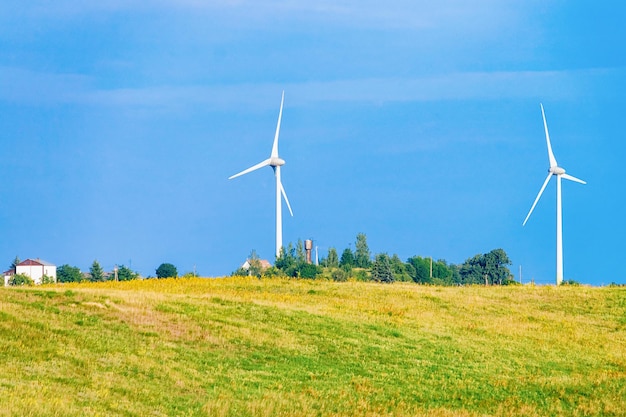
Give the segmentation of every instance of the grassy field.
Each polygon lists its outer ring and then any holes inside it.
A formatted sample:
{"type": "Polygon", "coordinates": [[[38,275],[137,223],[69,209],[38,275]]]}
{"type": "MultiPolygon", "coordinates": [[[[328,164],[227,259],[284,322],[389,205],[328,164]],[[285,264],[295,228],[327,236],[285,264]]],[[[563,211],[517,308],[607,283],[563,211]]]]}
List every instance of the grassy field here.
{"type": "Polygon", "coordinates": [[[221,279],[172,279],[0,289],[0,416],[112,416],[439,416],[526,415],[567,416],[626,415],[626,289],[574,287],[429,287],[405,284],[342,283],[272,279],[225,278],[221,279]]]}

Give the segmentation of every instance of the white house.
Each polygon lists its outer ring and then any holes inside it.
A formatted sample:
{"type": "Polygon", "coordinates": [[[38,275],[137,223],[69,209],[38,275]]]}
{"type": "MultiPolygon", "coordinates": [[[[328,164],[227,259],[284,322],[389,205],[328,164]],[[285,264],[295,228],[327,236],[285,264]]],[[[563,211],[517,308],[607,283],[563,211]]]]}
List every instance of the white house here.
{"type": "MultiPolygon", "coordinates": [[[[271,267],[272,266],[269,261],[263,259],[259,259],[259,263],[262,271],[263,270],[264,270],[271,267]]],[[[248,271],[251,265],[250,261],[252,260],[248,259],[241,265],[241,268],[247,271],[248,271]]]]}
{"type": "Polygon", "coordinates": [[[35,284],[41,284],[43,276],[51,278],[55,283],[57,279],[56,268],[54,264],[38,259],[26,259],[18,264],[15,268],[4,272],[4,285],[7,286],[11,276],[17,274],[23,274],[28,276],[33,280],[35,284]]]}

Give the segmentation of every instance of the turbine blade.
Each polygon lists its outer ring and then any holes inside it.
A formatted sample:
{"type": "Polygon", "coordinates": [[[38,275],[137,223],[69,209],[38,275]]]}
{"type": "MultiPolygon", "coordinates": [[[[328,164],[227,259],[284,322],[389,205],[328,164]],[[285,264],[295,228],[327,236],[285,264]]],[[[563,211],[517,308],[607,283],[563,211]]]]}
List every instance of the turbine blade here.
{"type": "Polygon", "coordinates": [[[561,174],[562,178],[567,179],[571,181],[577,182],[582,184],[586,184],[586,182],[570,175],[568,174],[561,174]]]}
{"type": "Polygon", "coordinates": [[[534,202],[530,210],[523,223],[523,227],[524,226],[532,213],[541,196],[547,185],[550,179],[553,174],[549,173],[534,202]]]}
{"type": "Polygon", "coordinates": [[[280,184],[280,188],[283,198],[284,198],[289,210],[292,217],[293,217],[293,213],[288,199],[281,180],[280,184]]]}
{"type": "Polygon", "coordinates": [[[544,126],[546,137],[548,152],[549,156],[550,166],[552,168],[558,166],[558,165],[552,150],[548,130],[544,109],[542,104],[540,104],[541,108],[544,126]]]}
{"type": "Polygon", "coordinates": [[[229,180],[246,174],[253,171],[269,165],[271,160],[267,159],[255,165],[228,178],[229,180]]]}
{"type": "Polygon", "coordinates": [[[284,99],[284,91],[283,89],[280,108],[278,120],[276,129],[275,136],[271,153],[271,157],[273,158],[277,158],[278,156],[278,142],[279,134],[281,123],[283,107],[284,99]]]}

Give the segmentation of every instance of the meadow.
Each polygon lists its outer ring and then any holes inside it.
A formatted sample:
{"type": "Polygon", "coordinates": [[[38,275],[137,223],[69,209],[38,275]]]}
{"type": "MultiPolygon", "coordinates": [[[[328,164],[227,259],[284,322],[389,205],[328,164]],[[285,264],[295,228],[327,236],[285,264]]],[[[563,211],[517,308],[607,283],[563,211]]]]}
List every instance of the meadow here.
{"type": "Polygon", "coordinates": [[[234,277],[214,279],[172,279],[54,285],[0,289],[0,416],[520,416],[626,416],[626,288],[512,286],[508,287],[436,287],[402,283],[388,284],[234,277]]]}

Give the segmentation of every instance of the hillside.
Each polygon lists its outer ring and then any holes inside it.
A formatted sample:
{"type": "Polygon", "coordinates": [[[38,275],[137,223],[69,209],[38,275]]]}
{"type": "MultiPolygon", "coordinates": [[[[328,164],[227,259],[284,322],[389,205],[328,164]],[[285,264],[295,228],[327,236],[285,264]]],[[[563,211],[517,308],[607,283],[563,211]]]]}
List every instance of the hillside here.
{"type": "Polygon", "coordinates": [[[215,416],[350,416],[626,415],[626,290],[618,288],[550,287],[432,287],[409,284],[384,284],[271,279],[226,278],[222,279],[172,279],[0,289],[0,416],[67,416],[100,415],[149,416],[200,415],[215,416]]]}

